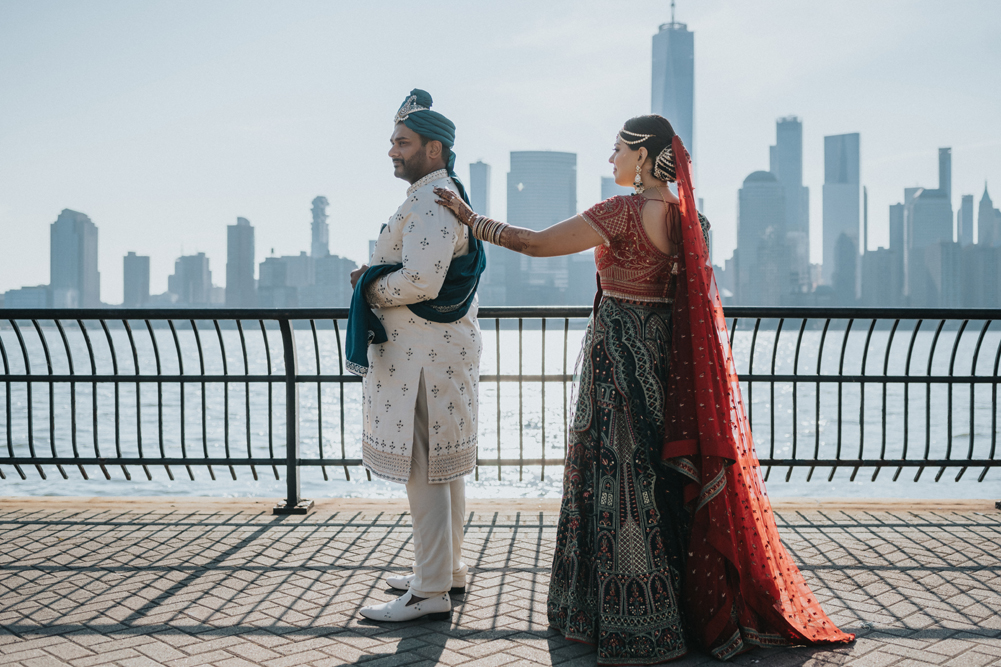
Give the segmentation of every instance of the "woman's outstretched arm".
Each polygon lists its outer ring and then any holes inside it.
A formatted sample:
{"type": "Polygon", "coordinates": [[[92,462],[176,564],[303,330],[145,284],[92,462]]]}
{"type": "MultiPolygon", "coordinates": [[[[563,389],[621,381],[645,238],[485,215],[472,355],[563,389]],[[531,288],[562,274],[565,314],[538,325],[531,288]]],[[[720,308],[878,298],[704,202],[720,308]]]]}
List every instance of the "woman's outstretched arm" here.
{"type": "MultiPolygon", "coordinates": [[[[490,238],[483,239],[517,252],[534,257],[546,257],[568,255],[584,251],[602,244],[604,240],[582,216],[578,215],[540,231],[535,231],[492,221],[490,238]]],[[[456,216],[458,220],[475,231],[478,218],[482,224],[483,219],[475,214],[469,206],[456,194],[450,190],[442,188],[434,188],[439,198],[438,203],[450,209],[456,216]]]]}

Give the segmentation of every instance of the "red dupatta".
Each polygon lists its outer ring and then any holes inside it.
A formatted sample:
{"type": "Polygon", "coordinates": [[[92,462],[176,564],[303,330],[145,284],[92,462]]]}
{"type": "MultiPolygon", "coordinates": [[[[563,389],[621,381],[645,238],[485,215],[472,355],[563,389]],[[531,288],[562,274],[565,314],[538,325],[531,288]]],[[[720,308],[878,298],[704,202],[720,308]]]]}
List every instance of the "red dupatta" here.
{"type": "Polygon", "coordinates": [[[688,155],[679,137],[675,136],[672,145],[677,165],[677,181],[680,204],[680,229],[671,230],[676,241],[680,241],[679,272],[674,305],[671,376],[669,382],[663,459],[690,478],[685,498],[693,504],[692,529],[683,596],[690,623],[706,648],[723,660],[755,645],[852,642],[854,635],[842,632],[828,618],[782,544],[760,474],[760,470],[742,400],[722,306],[697,213],[688,155]]]}

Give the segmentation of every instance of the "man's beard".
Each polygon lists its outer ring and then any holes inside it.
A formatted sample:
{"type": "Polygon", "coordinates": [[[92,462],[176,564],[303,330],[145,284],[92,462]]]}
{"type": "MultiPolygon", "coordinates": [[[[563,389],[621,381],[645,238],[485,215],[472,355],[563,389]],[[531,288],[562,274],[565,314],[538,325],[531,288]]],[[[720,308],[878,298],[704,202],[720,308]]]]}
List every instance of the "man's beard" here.
{"type": "Polygon", "coordinates": [[[393,159],[394,167],[397,172],[398,177],[408,181],[413,184],[429,172],[426,147],[422,147],[419,151],[414,154],[409,160],[397,159],[393,159]]]}

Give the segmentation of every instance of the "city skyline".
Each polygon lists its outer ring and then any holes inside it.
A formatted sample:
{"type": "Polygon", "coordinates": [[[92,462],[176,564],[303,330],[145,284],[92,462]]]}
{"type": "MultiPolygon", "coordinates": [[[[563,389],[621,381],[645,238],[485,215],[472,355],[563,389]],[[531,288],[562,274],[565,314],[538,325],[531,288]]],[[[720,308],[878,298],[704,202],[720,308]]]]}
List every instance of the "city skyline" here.
{"type": "MultiPolygon", "coordinates": [[[[292,28],[317,37],[341,20],[380,21],[405,6],[391,4],[371,16],[312,4],[268,10],[268,3],[222,4],[207,7],[194,22],[181,22],[184,6],[114,4],[90,12],[69,4],[0,8],[0,53],[19,66],[0,69],[0,82],[14,94],[0,101],[6,123],[0,129],[0,220],[8,239],[0,266],[0,291],[47,281],[47,226],[62,207],[85,212],[101,229],[102,301],[121,300],[121,259],[129,249],[151,258],[151,292],[162,292],[176,256],[200,251],[220,262],[225,255],[226,235],[213,232],[243,214],[257,227],[257,265],[273,247],[280,256],[310,247],[308,196],[325,191],[332,202],[329,225],[343,255],[364,262],[368,241],[406,185],[392,178],[385,149],[391,114],[402,90],[422,84],[457,125],[460,174],[478,158],[493,166],[494,216],[505,219],[506,203],[499,195],[511,150],[545,148],[578,154],[578,210],[598,202],[612,136],[625,117],[650,109],[651,39],[670,17],[666,2],[638,2],[628,13],[600,7],[581,13],[559,3],[537,10],[538,21],[518,21],[487,9],[459,8],[456,24],[469,31],[493,28],[486,46],[491,65],[478,53],[449,81],[434,81],[419,72],[432,55],[417,53],[410,68],[373,68],[339,70],[321,92],[309,85],[335,57],[300,37],[289,47],[292,28]],[[192,47],[165,58],[157,46],[182,36],[192,47]],[[149,28],[149,44],[123,43],[124,35],[149,28]],[[207,39],[223,21],[234,25],[228,35],[207,39]],[[561,49],[553,34],[572,36],[572,49],[561,49]],[[81,35],[94,47],[73,50],[81,35]],[[80,64],[64,67],[70,49],[80,64]],[[336,128],[352,126],[350,142],[336,128]],[[300,74],[288,69],[305,57],[300,74]],[[485,104],[500,94],[505,104],[485,104]],[[68,94],[74,105],[56,104],[68,94]]],[[[695,34],[695,100],[698,192],[712,221],[717,264],[729,257],[736,242],[736,193],[747,174],[767,167],[775,120],[793,113],[803,121],[803,183],[818,193],[810,199],[811,239],[820,238],[823,136],[852,132],[863,134],[862,181],[869,191],[870,248],[887,244],[889,204],[899,202],[901,185],[934,184],[936,147],[953,146],[952,209],[958,210],[962,193],[980,199],[984,180],[1001,185],[1001,136],[996,34],[1001,12],[992,3],[964,3],[942,25],[929,3],[911,3],[909,13],[858,3],[815,5],[808,11],[794,3],[769,3],[753,9],[708,2],[678,5],[676,19],[695,34]],[[834,37],[850,27],[856,45],[848,55],[834,37]],[[892,19],[893,34],[878,29],[892,19]]],[[[812,242],[812,262],[821,244],[812,242]]]]}

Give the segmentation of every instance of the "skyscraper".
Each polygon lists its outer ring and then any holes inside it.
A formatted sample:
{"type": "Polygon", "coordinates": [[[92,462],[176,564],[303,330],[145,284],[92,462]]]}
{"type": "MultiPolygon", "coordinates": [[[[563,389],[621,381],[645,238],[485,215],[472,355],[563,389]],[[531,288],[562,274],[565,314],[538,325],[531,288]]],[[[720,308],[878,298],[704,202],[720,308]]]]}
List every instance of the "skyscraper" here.
{"type": "Polygon", "coordinates": [[[961,199],[961,206],[957,213],[956,233],[958,242],[963,247],[973,244],[974,232],[973,234],[974,216],[974,199],[973,195],[963,195],[961,199]]]}
{"type": "Polygon", "coordinates": [[[317,196],[312,202],[311,249],[310,256],[315,257],[324,257],[329,255],[329,226],[327,222],[328,217],[326,211],[329,204],[327,199],[322,196],[317,196]]]}
{"type": "Polygon", "coordinates": [[[939,187],[934,189],[926,188],[905,189],[905,257],[906,287],[910,306],[921,307],[952,306],[959,305],[957,294],[959,257],[953,243],[953,218],[950,199],[951,187],[951,148],[939,149],[939,187]]]}
{"type": "Polygon", "coordinates": [[[468,193],[473,210],[480,215],[490,216],[490,188],[491,166],[481,161],[469,164],[470,178],[468,193]]]}
{"type": "MultiPolygon", "coordinates": [[[[511,170],[507,176],[507,216],[511,224],[538,231],[576,215],[576,154],[550,151],[521,151],[511,153],[511,170]]],[[[506,305],[558,305],[566,302],[569,279],[569,260],[565,257],[533,258],[499,248],[491,256],[505,266],[506,305]]]]}
{"type": "Polygon", "coordinates": [[[208,305],[211,301],[211,291],[212,287],[211,274],[209,267],[209,260],[203,252],[195,255],[182,256],[176,260],[174,274],[168,277],[168,291],[178,296],[178,305],[208,305]]]}
{"type": "Polygon", "coordinates": [[[802,123],[796,116],[790,116],[776,120],[776,144],[770,147],[770,172],[778,179],[784,190],[786,243],[790,252],[789,259],[792,271],[795,275],[796,292],[809,292],[811,281],[809,273],[809,189],[803,186],[802,151],[802,123]]]}
{"type": "Polygon", "coordinates": [[[735,253],[736,274],[733,281],[735,303],[743,305],[781,306],[782,296],[790,291],[788,252],[785,236],[785,203],[784,188],[773,173],[762,171],[756,171],[746,177],[738,195],[737,249],[735,253]]]}
{"type": "Polygon", "coordinates": [[[139,256],[134,252],[128,252],[123,261],[124,275],[123,285],[124,289],[123,307],[129,308],[142,307],[148,305],[150,294],[149,288],[150,272],[150,256],[139,256]]]}
{"type": "Polygon", "coordinates": [[[674,21],[673,6],[671,22],[659,26],[659,31],[652,39],[652,73],[651,106],[652,113],[659,114],[668,119],[690,153],[695,164],[694,127],[694,33],[688,30],[687,25],[674,21]]]}
{"type": "Polygon", "coordinates": [[[822,279],[825,284],[832,284],[837,264],[838,239],[843,235],[853,244],[857,254],[859,247],[860,200],[860,135],[856,133],[825,136],[825,180],[823,188],[823,254],[822,279]]]}
{"type": "Polygon", "coordinates": [[[617,195],[628,195],[633,194],[634,190],[631,188],[617,185],[613,177],[601,176],[601,200],[603,201],[617,195]]]}
{"type": "Polygon", "coordinates": [[[996,246],[1001,244],[1001,240],[998,233],[996,216],[994,214],[995,210],[987,189],[986,181],[983,194],[978,207],[978,214],[977,218],[978,228],[977,232],[979,245],[996,246]]]}
{"type": "Polygon", "coordinates": [[[96,225],[84,214],[65,208],[50,227],[50,288],[53,307],[80,307],[91,308],[100,306],[100,275],[98,269],[98,231],[96,225]]]}
{"type": "Polygon", "coordinates": [[[226,289],[225,298],[227,307],[253,307],[257,305],[254,276],[255,262],[255,234],[254,229],[246,218],[238,217],[236,225],[227,226],[227,246],[226,289]]]}

